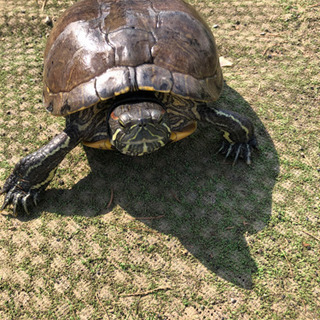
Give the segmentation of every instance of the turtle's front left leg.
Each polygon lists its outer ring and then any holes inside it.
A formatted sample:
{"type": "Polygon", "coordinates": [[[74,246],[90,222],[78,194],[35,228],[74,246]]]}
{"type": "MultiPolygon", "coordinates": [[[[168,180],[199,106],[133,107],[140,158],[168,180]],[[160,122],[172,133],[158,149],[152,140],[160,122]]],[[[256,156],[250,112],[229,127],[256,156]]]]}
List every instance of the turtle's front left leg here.
{"type": "Polygon", "coordinates": [[[75,147],[79,142],[78,137],[70,132],[67,129],[55,137],[46,145],[36,151],[21,159],[16,165],[11,175],[9,176],[0,192],[0,194],[5,194],[4,202],[0,210],[6,208],[9,204],[13,204],[13,212],[16,217],[18,211],[22,209],[28,214],[28,208],[31,203],[37,204],[38,194],[46,188],[54,176],[57,167],[69,151],[75,147]]]}
{"type": "Polygon", "coordinates": [[[239,157],[244,159],[248,165],[251,163],[252,148],[257,148],[257,141],[254,132],[254,128],[252,122],[247,118],[235,112],[217,109],[204,106],[198,107],[198,111],[201,120],[212,124],[223,133],[223,139],[222,144],[218,152],[226,155],[226,158],[230,156],[234,157],[234,165],[239,157]]]}

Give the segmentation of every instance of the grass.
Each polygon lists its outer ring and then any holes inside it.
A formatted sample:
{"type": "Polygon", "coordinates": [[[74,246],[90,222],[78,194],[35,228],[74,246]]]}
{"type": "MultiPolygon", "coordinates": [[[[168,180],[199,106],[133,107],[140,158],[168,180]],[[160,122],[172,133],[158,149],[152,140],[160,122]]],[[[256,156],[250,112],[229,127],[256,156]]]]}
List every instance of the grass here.
{"type": "MultiPolygon", "coordinates": [[[[250,168],[241,162],[235,167],[214,152],[218,146],[219,136],[210,126],[202,125],[195,134],[154,154],[138,159],[129,158],[116,153],[99,152],[78,147],[67,156],[44,195],[43,200],[30,217],[12,218],[6,209],[0,217],[0,319],[281,319],[319,319],[319,253],[320,245],[319,222],[319,186],[320,164],[319,123],[319,32],[316,21],[320,16],[318,7],[307,1],[204,1],[193,0],[194,4],[212,27],[221,54],[233,62],[234,67],[223,69],[227,85],[218,104],[221,108],[236,110],[249,116],[255,125],[260,147],[250,168]],[[108,207],[112,189],[113,201],[108,207]]],[[[43,13],[34,1],[0,1],[0,186],[4,182],[18,160],[44,144],[63,128],[63,119],[49,116],[42,107],[42,54],[50,28],[43,22],[47,15],[56,18],[72,1],[49,1],[43,13]]]]}

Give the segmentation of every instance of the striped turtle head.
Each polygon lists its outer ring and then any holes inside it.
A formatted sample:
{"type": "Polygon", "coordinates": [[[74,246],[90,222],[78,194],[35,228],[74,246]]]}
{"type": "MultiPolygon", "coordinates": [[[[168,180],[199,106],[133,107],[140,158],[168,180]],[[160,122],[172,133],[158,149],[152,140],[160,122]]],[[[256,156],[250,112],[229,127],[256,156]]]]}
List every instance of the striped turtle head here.
{"type": "Polygon", "coordinates": [[[161,105],[154,102],[136,102],[138,103],[123,104],[116,107],[111,113],[109,119],[110,136],[111,144],[119,151],[124,154],[134,156],[141,156],[145,154],[150,153],[164,146],[169,142],[171,133],[168,115],[161,105]]]}

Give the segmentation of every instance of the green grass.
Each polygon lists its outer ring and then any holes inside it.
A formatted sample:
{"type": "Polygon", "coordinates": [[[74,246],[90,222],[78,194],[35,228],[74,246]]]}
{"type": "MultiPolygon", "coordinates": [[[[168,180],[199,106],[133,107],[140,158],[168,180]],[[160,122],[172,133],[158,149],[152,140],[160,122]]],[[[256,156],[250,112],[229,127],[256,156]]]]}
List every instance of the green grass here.
{"type": "MultiPolygon", "coordinates": [[[[215,152],[219,144],[219,135],[210,126],[201,125],[195,134],[154,154],[138,159],[128,158],[117,153],[88,150],[78,147],[68,155],[59,168],[55,178],[46,191],[41,202],[30,217],[13,218],[6,209],[0,217],[0,319],[250,319],[319,319],[319,251],[320,247],[319,218],[320,133],[319,128],[319,32],[317,25],[319,10],[307,1],[192,1],[211,26],[218,25],[213,31],[221,54],[233,62],[234,66],[223,70],[227,85],[218,103],[219,107],[247,114],[255,124],[260,150],[255,152],[252,167],[241,163],[234,167],[215,152]],[[108,207],[112,190],[114,199],[108,207]]],[[[42,54],[50,28],[43,23],[46,16],[57,17],[71,2],[49,0],[44,12],[32,1],[19,0],[0,5],[0,179],[1,186],[19,159],[41,146],[63,129],[64,119],[48,116],[42,105],[42,54]]]]}

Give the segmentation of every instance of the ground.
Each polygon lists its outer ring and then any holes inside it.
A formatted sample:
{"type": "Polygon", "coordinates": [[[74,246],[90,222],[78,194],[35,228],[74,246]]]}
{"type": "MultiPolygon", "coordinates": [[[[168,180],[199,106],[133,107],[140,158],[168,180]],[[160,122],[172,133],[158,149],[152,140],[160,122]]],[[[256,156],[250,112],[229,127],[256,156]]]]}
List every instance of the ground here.
{"type": "MultiPolygon", "coordinates": [[[[251,167],[239,162],[235,167],[215,152],[219,145],[219,134],[209,126],[202,125],[195,134],[152,155],[135,159],[111,152],[94,152],[79,146],[68,155],[59,168],[57,175],[46,191],[42,201],[29,217],[15,218],[5,209],[0,217],[0,319],[7,319],[320,319],[320,276],[319,271],[320,231],[319,206],[320,152],[319,135],[320,4],[316,0],[264,1],[193,0],[192,4],[201,12],[214,34],[221,55],[233,64],[223,69],[226,85],[217,106],[246,114],[255,124],[260,150],[254,154],[251,167]]],[[[43,50],[51,27],[44,22],[48,15],[54,21],[73,1],[48,0],[42,12],[42,0],[0,0],[0,186],[4,182],[18,160],[44,144],[63,129],[64,120],[47,115],[42,105],[42,84],[43,50]]]]}

